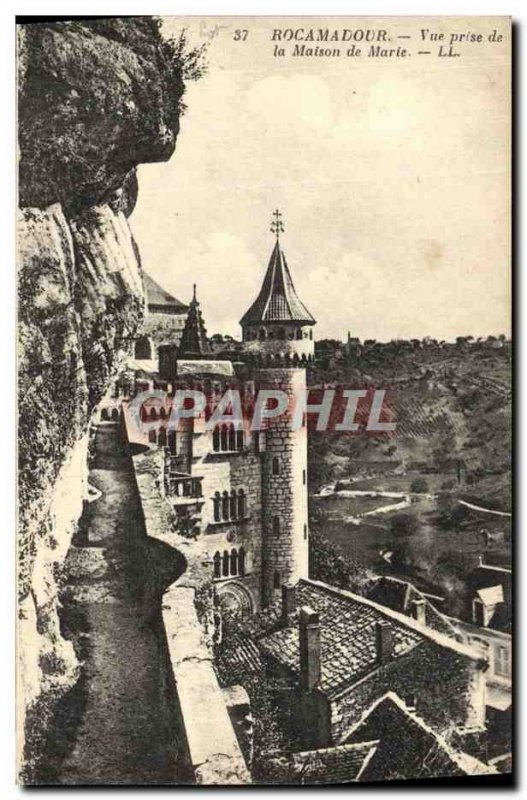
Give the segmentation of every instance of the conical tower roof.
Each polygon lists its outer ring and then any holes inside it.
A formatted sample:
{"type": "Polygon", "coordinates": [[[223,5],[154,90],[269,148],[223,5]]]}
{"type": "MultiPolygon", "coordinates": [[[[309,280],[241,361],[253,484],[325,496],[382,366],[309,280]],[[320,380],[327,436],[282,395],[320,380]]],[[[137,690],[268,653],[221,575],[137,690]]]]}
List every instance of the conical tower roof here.
{"type": "Polygon", "coordinates": [[[178,358],[197,359],[210,356],[212,350],[208,341],[205,327],[199,303],[196,296],[196,286],[194,283],[193,298],[190,304],[178,351],[178,358]]]}
{"type": "Polygon", "coordinates": [[[316,321],[298,297],[289,271],[284,253],[277,238],[269,263],[259,295],[240,321],[241,326],[257,325],[263,322],[293,322],[301,324],[315,324],[316,321]]]}

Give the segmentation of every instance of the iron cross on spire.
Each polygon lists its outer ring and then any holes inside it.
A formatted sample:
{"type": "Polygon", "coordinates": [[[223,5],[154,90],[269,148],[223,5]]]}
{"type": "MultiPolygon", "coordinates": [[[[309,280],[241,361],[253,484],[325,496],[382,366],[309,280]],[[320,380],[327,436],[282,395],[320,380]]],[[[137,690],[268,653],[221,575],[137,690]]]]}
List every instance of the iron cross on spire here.
{"type": "Polygon", "coordinates": [[[276,236],[277,239],[279,239],[279,235],[285,231],[284,225],[282,221],[282,214],[277,208],[273,213],[274,220],[271,222],[270,229],[276,236]]]}

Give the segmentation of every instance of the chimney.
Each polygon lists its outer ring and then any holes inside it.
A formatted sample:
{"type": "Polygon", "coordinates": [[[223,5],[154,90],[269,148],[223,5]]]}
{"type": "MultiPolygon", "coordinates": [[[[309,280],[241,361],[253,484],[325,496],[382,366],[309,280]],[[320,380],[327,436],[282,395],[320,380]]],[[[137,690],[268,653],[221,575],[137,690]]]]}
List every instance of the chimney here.
{"type": "Polygon", "coordinates": [[[393,632],[389,623],[385,621],[378,621],[376,624],[376,647],[377,659],[380,664],[383,664],[391,658],[393,654],[393,632]]]}
{"type": "Polygon", "coordinates": [[[291,624],[294,615],[296,611],[296,586],[292,584],[284,584],[282,587],[282,622],[285,627],[291,624]]]}
{"type": "Polygon", "coordinates": [[[300,608],[299,617],[300,672],[300,682],[301,688],[305,691],[311,691],[319,684],[321,676],[320,628],[319,618],[317,613],[307,606],[300,608]]]}
{"type": "Polygon", "coordinates": [[[424,598],[414,598],[411,603],[412,609],[412,614],[415,620],[422,625],[426,625],[426,602],[424,598]]]}

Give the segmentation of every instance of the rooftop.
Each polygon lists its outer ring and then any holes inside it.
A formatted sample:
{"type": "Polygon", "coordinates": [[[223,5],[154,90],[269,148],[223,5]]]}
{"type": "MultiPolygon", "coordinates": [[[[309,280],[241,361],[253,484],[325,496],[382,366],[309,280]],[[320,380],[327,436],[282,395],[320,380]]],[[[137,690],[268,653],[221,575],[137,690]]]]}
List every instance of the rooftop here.
{"type": "Polygon", "coordinates": [[[189,307],[176,298],[164,289],[145,272],[143,270],[143,282],[148,306],[164,307],[173,309],[174,313],[178,313],[183,314],[187,312],[189,307]]]}
{"type": "Polygon", "coordinates": [[[293,322],[305,324],[315,324],[315,320],[298,297],[287,264],[284,253],[277,238],[269,263],[259,295],[240,321],[241,326],[257,325],[263,322],[293,322]]]}
{"type": "MultiPolygon", "coordinates": [[[[476,660],[481,657],[474,650],[435,630],[425,627],[415,620],[363,597],[318,581],[302,579],[297,586],[296,599],[297,607],[308,606],[318,613],[321,627],[321,688],[332,697],[349,687],[378,666],[376,642],[376,622],[388,622],[392,630],[393,654],[395,658],[407,653],[424,641],[432,641],[436,644],[476,660]]],[[[292,626],[279,627],[259,640],[259,646],[263,653],[271,656],[296,674],[300,669],[299,634],[297,621],[293,620],[292,626]]]]}

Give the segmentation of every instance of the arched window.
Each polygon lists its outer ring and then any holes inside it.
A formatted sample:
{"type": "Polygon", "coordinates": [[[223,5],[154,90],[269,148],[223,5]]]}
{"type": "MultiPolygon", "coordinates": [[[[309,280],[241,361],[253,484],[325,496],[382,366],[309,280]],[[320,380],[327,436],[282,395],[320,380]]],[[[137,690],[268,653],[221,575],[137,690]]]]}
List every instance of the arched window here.
{"type": "Polygon", "coordinates": [[[150,412],[149,413],[150,421],[157,421],[158,416],[155,408],[151,408],[150,412]]]}
{"type": "Polygon", "coordinates": [[[243,489],[238,490],[237,505],[238,505],[237,514],[238,518],[244,518],[246,515],[245,493],[243,489]]]}
{"type": "Polygon", "coordinates": [[[236,450],[236,437],[234,428],[233,424],[228,426],[229,438],[229,444],[228,449],[232,451],[236,450]]]}
{"type": "Polygon", "coordinates": [[[119,409],[115,407],[114,407],[112,411],[112,418],[114,421],[118,421],[119,419],[119,409]]]}
{"type": "Polygon", "coordinates": [[[229,519],[229,503],[230,499],[227,491],[224,491],[222,498],[222,517],[225,521],[229,519]]]}
{"type": "Polygon", "coordinates": [[[274,572],[273,585],[274,589],[279,589],[280,587],[280,573],[277,571],[274,572]]]}
{"type": "Polygon", "coordinates": [[[279,475],[280,473],[280,463],[278,457],[273,457],[272,462],[272,474],[275,475],[279,475]]]}
{"type": "Polygon", "coordinates": [[[159,430],[158,439],[158,443],[160,447],[166,447],[167,443],[167,437],[166,430],[163,426],[159,430]]]}
{"type": "Polygon", "coordinates": [[[159,413],[160,420],[161,419],[166,419],[166,412],[164,408],[162,406],[159,413]]]}
{"type": "Polygon", "coordinates": [[[238,569],[240,577],[245,575],[245,551],[243,547],[243,546],[239,548],[238,559],[238,569]]]}
{"type": "Polygon", "coordinates": [[[217,453],[220,449],[220,431],[218,427],[215,427],[213,433],[213,451],[217,453]]]}
{"type": "Polygon", "coordinates": [[[231,549],[230,562],[230,575],[238,575],[238,554],[235,548],[231,549]]]}
{"type": "Polygon", "coordinates": [[[227,428],[224,424],[221,428],[220,438],[221,440],[221,450],[224,451],[228,450],[228,432],[227,428]]]}
{"type": "Polygon", "coordinates": [[[313,338],[313,331],[314,330],[310,329],[309,334],[309,339],[312,340],[313,338]]]}
{"type": "Polygon", "coordinates": [[[240,429],[236,431],[236,449],[240,451],[243,450],[244,442],[244,434],[242,429],[240,429]]]}
{"type": "Polygon", "coordinates": [[[219,551],[216,551],[216,552],[213,559],[214,567],[214,577],[216,578],[220,578],[221,576],[221,556],[219,551]]]}
{"type": "Polygon", "coordinates": [[[301,340],[302,338],[302,331],[300,328],[296,330],[296,338],[297,340],[301,340]]]}
{"type": "Polygon", "coordinates": [[[213,501],[213,511],[214,521],[219,522],[221,519],[221,497],[219,492],[217,491],[214,496],[213,501]]]}
{"type": "Polygon", "coordinates": [[[224,577],[228,577],[229,573],[229,566],[230,560],[229,553],[226,549],[223,554],[222,573],[224,577]]]}
{"type": "Polygon", "coordinates": [[[280,520],[278,516],[274,516],[272,521],[273,533],[275,535],[279,535],[280,533],[280,520]]]}
{"type": "Polygon", "coordinates": [[[232,489],[230,496],[230,518],[232,519],[236,519],[237,515],[237,499],[236,492],[232,489]]]}
{"type": "Polygon", "coordinates": [[[109,415],[108,410],[107,408],[103,408],[101,412],[101,420],[106,421],[110,420],[109,419],[109,415]]]}

